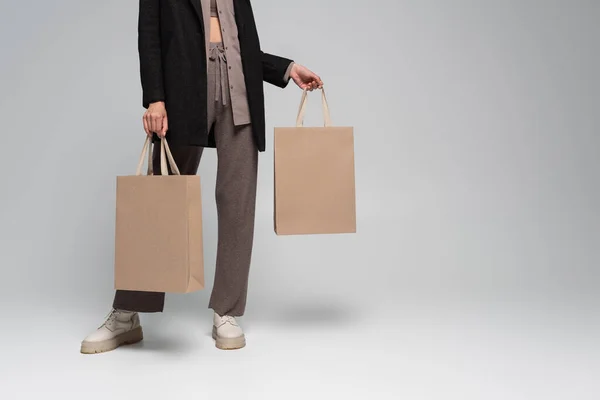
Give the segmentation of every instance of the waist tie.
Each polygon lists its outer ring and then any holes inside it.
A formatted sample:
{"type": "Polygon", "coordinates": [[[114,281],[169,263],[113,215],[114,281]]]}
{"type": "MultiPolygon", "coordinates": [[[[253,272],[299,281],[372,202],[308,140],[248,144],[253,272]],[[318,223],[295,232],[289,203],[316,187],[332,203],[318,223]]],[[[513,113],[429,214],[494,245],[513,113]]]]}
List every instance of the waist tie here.
{"type": "Polygon", "coordinates": [[[227,62],[225,52],[222,43],[215,45],[211,43],[209,50],[209,59],[217,63],[217,68],[219,72],[219,78],[215,80],[215,101],[218,101],[219,93],[219,85],[220,88],[222,103],[225,107],[226,103],[227,87],[227,62]]]}

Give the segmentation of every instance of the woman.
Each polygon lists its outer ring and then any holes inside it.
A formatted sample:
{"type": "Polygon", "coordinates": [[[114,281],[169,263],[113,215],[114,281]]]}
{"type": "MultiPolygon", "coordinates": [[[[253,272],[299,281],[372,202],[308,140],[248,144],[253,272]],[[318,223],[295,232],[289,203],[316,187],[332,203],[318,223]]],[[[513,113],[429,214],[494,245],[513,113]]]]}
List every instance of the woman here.
{"type": "MultiPolygon", "coordinates": [[[[236,349],[245,346],[244,333],[234,317],[244,315],[253,239],[258,153],[265,150],[265,123],[263,81],[285,88],[291,78],[301,89],[312,90],[323,87],[323,82],[316,74],[289,59],[262,52],[260,45],[250,0],[140,0],[138,28],[138,44],[143,106],[146,110],[143,119],[144,130],[156,140],[167,135],[174,158],[182,174],[196,174],[204,147],[216,148],[218,159],[216,194],[218,217],[218,244],[215,279],[209,305],[214,310],[213,336],[219,349],[236,349]]],[[[162,312],[164,303],[164,293],[117,290],[112,311],[102,326],[83,340],[81,353],[100,353],[143,340],[138,312],[162,312]]],[[[154,165],[160,169],[159,146],[155,146],[154,165]]]]}

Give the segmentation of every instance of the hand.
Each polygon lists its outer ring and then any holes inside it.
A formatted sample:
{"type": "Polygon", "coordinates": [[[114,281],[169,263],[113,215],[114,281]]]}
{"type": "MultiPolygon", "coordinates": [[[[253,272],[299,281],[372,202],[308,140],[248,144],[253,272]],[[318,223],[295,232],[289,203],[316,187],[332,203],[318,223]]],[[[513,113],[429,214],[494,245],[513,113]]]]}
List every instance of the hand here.
{"type": "Polygon", "coordinates": [[[301,89],[311,91],[318,88],[321,89],[323,86],[323,82],[320,77],[311,71],[307,68],[301,65],[294,63],[290,72],[290,77],[301,89]]]}
{"type": "Polygon", "coordinates": [[[148,108],[143,117],[144,130],[148,136],[152,136],[154,132],[161,138],[165,137],[168,129],[168,121],[166,112],[165,103],[161,101],[159,102],[151,103],[148,108]]]}

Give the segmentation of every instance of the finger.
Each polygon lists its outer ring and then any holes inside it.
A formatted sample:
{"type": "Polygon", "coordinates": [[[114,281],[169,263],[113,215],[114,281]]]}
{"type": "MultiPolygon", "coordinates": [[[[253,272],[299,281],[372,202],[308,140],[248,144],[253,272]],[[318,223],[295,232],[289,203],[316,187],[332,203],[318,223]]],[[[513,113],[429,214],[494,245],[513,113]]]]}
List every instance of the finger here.
{"type": "Polygon", "coordinates": [[[155,127],[155,131],[159,137],[163,137],[162,128],[162,117],[160,116],[156,116],[154,121],[155,127]]]}
{"type": "Polygon", "coordinates": [[[150,125],[150,131],[153,133],[158,133],[157,126],[158,126],[156,118],[154,115],[150,115],[149,119],[150,125]]]}
{"type": "Polygon", "coordinates": [[[318,87],[321,88],[323,87],[323,82],[321,78],[317,76],[318,87]]]}
{"type": "Polygon", "coordinates": [[[166,136],[166,132],[168,131],[168,119],[166,115],[163,118],[162,125],[163,123],[163,137],[166,136]]]}
{"type": "Polygon", "coordinates": [[[147,119],[144,115],[143,119],[143,123],[144,129],[147,135],[149,136],[151,135],[147,119]]]}
{"type": "Polygon", "coordinates": [[[148,127],[150,134],[153,134],[154,132],[154,126],[153,119],[151,115],[148,115],[147,117],[147,121],[148,127]]]}

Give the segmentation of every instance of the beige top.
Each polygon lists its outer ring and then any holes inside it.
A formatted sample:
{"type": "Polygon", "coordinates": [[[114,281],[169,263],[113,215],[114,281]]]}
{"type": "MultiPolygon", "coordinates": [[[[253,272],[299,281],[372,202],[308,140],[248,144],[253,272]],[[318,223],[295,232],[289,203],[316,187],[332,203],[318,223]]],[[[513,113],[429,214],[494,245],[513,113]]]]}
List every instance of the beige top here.
{"type": "MultiPolygon", "coordinates": [[[[234,124],[237,125],[243,125],[251,122],[243,71],[238,33],[235,17],[233,0],[201,0],[205,32],[206,51],[208,56],[210,36],[210,16],[218,16],[221,27],[221,32],[227,65],[227,69],[231,102],[234,124]]],[[[285,74],[284,79],[289,79],[289,74],[293,63],[291,63],[285,74]]]]}
{"type": "Polygon", "coordinates": [[[241,125],[250,123],[250,113],[248,103],[241,58],[240,45],[237,37],[238,33],[234,11],[233,0],[201,0],[205,30],[206,48],[208,57],[208,46],[210,38],[210,24],[211,10],[213,3],[217,13],[221,27],[221,32],[227,65],[227,70],[234,125],[241,125]]]}

